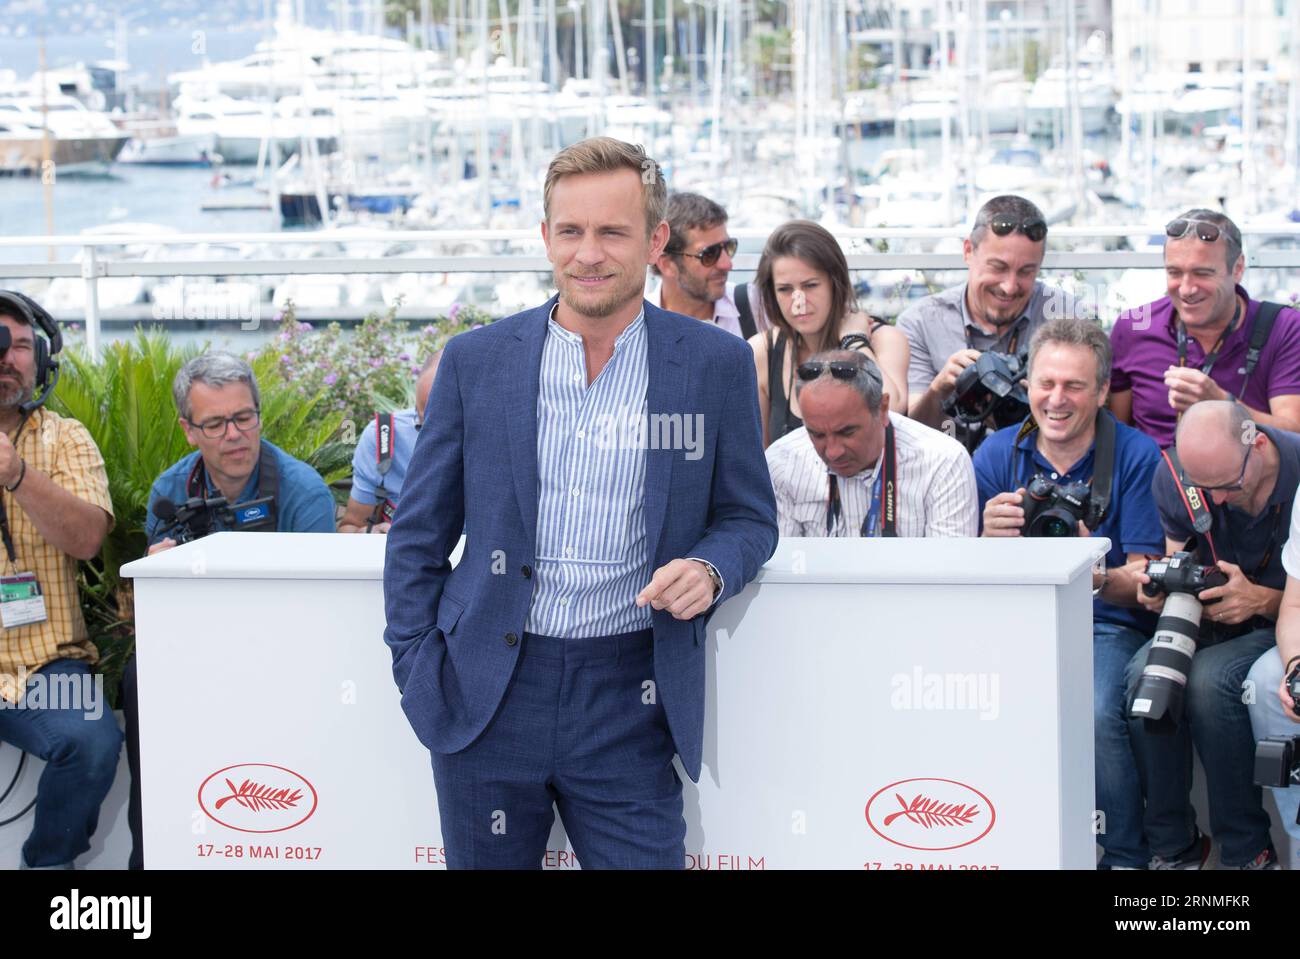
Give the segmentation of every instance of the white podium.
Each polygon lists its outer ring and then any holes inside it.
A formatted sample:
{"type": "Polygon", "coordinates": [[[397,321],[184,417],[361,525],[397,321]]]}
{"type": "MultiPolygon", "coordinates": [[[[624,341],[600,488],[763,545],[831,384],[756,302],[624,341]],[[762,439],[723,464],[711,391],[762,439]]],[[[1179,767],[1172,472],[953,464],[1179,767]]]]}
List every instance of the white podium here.
{"type": "MultiPolygon", "coordinates": [[[[1094,866],[1090,569],[1106,540],[850,540],[788,539],[750,587],[716,611],[709,629],[704,772],[698,785],[685,781],[688,868],[990,869],[1094,866]]],[[[443,852],[429,759],[402,714],[383,637],[382,536],[223,533],[130,564],[122,571],[135,579],[146,863],[149,868],[442,868],[443,852]]],[[[544,864],[557,869],[577,866],[558,822],[544,864]]]]}

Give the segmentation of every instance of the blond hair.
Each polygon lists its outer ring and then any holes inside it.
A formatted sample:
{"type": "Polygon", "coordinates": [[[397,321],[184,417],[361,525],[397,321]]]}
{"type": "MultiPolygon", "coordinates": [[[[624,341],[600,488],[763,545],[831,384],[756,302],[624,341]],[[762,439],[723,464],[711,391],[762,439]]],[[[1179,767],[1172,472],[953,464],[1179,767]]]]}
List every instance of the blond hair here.
{"type": "Polygon", "coordinates": [[[611,137],[594,137],[580,141],[565,148],[555,155],[548,166],[544,184],[543,200],[546,220],[550,222],[551,198],[555,184],[565,176],[612,172],[628,169],[638,174],[641,182],[648,236],[664,219],[667,203],[667,188],[659,165],[646,154],[642,146],[629,144],[611,137]]]}

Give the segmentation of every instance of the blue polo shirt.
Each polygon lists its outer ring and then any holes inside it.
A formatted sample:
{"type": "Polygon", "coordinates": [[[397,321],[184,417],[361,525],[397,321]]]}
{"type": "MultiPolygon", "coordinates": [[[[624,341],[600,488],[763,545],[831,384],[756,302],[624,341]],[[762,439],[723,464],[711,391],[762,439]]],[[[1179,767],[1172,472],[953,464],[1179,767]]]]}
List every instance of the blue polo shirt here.
{"type": "Polygon", "coordinates": [[[387,473],[381,477],[378,467],[378,455],[376,443],[377,431],[376,420],[372,417],[360,436],[353,457],[353,481],[351,497],[359,503],[373,505],[379,502],[378,488],[382,485],[391,500],[396,504],[419,433],[415,428],[416,410],[406,410],[393,413],[392,463],[387,473]]]}
{"type": "MultiPolygon", "coordinates": [[[[1293,504],[1300,478],[1300,435],[1260,425],[1258,429],[1276,446],[1279,456],[1279,473],[1273,490],[1261,514],[1255,517],[1234,506],[1216,505],[1207,497],[1207,503],[1213,522],[1210,532],[1219,558],[1238,565],[1252,582],[1268,588],[1285,589],[1287,574],[1282,562],[1283,547],[1287,541],[1293,504]]],[[[1155,475],[1152,490],[1166,534],[1171,539],[1184,542],[1194,534],[1192,521],[1172,473],[1163,461],[1155,475]]],[[[1208,564],[1211,560],[1208,548],[1201,551],[1201,562],[1208,564]]]]}
{"type": "MultiPolygon", "coordinates": [[[[336,532],[334,498],[316,470],[263,439],[276,458],[279,475],[279,488],[276,496],[277,532],[336,532]]],[[[197,450],[183,458],[160,475],[151,488],[145,529],[147,540],[150,545],[164,538],[164,525],[154,512],[154,504],[161,498],[166,498],[179,505],[187,499],[187,480],[200,454],[197,450]]],[[[238,499],[241,503],[258,498],[259,460],[238,499]]],[[[220,495],[208,476],[208,496],[220,495]]]]}
{"type": "MultiPolygon", "coordinates": [[[[1126,564],[1129,553],[1164,555],[1164,537],[1152,498],[1152,478],[1161,460],[1156,442],[1140,432],[1117,421],[1111,496],[1106,515],[1094,535],[1108,537],[1112,543],[1106,557],[1107,568],[1126,564]]],[[[1065,473],[1061,475],[1037,449],[1036,431],[1016,441],[1023,424],[996,431],[981,444],[973,457],[978,489],[981,521],[986,502],[997,494],[1025,487],[1038,472],[1058,483],[1092,481],[1095,445],[1065,473]]],[[[1094,621],[1129,627],[1148,634],[1155,629],[1156,617],[1142,609],[1117,606],[1094,598],[1094,621]]]]}

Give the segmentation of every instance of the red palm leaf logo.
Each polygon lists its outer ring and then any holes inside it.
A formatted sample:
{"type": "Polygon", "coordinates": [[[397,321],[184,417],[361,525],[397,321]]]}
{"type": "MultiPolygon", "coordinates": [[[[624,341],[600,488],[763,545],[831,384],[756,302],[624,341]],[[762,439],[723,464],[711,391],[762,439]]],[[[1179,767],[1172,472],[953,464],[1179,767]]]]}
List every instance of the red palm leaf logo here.
{"type": "Polygon", "coordinates": [[[259,811],[271,809],[280,810],[295,808],[302,797],[301,791],[297,789],[281,788],[277,790],[272,786],[260,785],[246,778],[237,789],[229,778],[224,778],[231,794],[218,799],[213,806],[218,811],[223,805],[232,800],[242,807],[251,811],[259,811]]]}
{"type": "Polygon", "coordinates": [[[910,804],[895,792],[895,797],[902,810],[885,817],[883,822],[886,827],[900,817],[905,817],[910,821],[927,829],[938,826],[966,826],[971,824],[980,811],[976,804],[943,803],[920,794],[916,795],[910,804]]]}

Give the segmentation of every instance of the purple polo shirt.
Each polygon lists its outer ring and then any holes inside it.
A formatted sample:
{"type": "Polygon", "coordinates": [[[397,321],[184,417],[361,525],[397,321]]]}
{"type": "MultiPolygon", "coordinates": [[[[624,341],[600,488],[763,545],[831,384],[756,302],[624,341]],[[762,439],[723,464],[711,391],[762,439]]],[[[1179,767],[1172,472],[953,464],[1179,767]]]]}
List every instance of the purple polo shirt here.
{"type": "MultiPolygon", "coordinates": [[[[1156,440],[1162,450],[1173,444],[1177,419],[1176,411],[1169,404],[1164,375],[1167,369],[1178,366],[1177,328],[1172,301],[1167,297],[1119,315],[1110,333],[1113,354],[1111,392],[1132,391],[1133,426],[1156,440]]],[[[1244,366],[1250,331],[1261,303],[1250,299],[1246,290],[1238,285],[1235,291],[1247,301],[1246,317],[1228,337],[1209,375],[1219,387],[1238,396],[1248,407],[1267,412],[1272,397],[1300,394],[1300,312],[1288,307],[1280,312],[1243,393],[1244,366]]],[[[1205,360],[1205,351],[1195,338],[1188,336],[1186,367],[1199,370],[1205,360]]]]}

